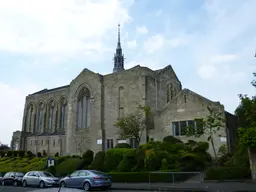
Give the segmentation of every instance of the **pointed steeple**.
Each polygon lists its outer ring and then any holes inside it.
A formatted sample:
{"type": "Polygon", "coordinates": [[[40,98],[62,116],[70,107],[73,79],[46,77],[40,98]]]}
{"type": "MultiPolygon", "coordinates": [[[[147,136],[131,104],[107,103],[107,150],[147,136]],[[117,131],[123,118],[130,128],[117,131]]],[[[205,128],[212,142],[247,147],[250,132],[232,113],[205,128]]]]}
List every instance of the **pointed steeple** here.
{"type": "Polygon", "coordinates": [[[116,53],[114,55],[114,66],[113,73],[124,70],[124,54],[123,56],[122,51],[120,39],[120,24],[118,24],[118,40],[117,44],[116,53]]]}

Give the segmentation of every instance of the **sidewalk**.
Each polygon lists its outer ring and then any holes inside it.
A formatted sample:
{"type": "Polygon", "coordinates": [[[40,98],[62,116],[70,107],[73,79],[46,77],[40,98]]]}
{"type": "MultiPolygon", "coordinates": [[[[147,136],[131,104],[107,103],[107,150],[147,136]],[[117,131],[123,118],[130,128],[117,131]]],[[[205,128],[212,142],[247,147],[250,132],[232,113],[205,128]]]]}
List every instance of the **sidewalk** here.
{"type": "Polygon", "coordinates": [[[256,191],[256,183],[248,182],[216,182],[210,181],[212,182],[196,183],[181,183],[177,184],[167,183],[151,183],[153,184],[145,183],[112,183],[112,189],[117,190],[130,190],[147,191],[145,190],[152,191],[156,191],[154,190],[163,191],[195,191],[193,190],[200,191],[251,191],[256,191]]]}

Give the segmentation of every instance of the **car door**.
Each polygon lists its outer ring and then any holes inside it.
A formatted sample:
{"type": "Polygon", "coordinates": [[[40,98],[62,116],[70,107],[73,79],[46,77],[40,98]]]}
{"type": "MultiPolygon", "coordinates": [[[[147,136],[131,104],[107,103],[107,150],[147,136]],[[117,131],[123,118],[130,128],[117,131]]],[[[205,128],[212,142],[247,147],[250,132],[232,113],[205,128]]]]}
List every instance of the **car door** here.
{"type": "Polygon", "coordinates": [[[76,181],[75,180],[77,179],[79,172],[80,171],[76,171],[74,172],[68,176],[68,179],[66,180],[65,181],[67,187],[74,188],[75,187],[75,183],[76,181]]]}
{"type": "Polygon", "coordinates": [[[9,185],[13,185],[13,184],[15,177],[15,173],[13,172],[11,172],[8,178],[8,183],[9,185]]]}
{"type": "Polygon", "coordinates": [[[26,180],[28,186],[29,185],[33,185],[33,172],[29,172],[25,175],[24,179],[26,180]]]}
{"type": "Polygon", "coordinates": [[[30,172],[29,174],[29,178],[27,183],[29,184],[27,185],[31,185],[35,186],[36,184],[36,182],[38,178],[36,176],[36,172],[30,172]]]}
{"type": "Polygon", "coordinates": [[[9,185],[9,179],[11,172],[9,172],[5,174],[3,178],[4,184],[5,185],[9,185]]]}
{"type": "Polygon", "coordinates": [[[76,184],[78,188],[82,188],[84,184],[84,181],[88,178],[89,174],[87,171],[83,170],[81,172],[80,170],[78,177],[76,181],[76,184]]]}
{"type": "Polygon", "coordinates": [[[38,186],[40,181],[40,176],[39,172],[34,172],[34,182],[36,186],[38,186]]]}

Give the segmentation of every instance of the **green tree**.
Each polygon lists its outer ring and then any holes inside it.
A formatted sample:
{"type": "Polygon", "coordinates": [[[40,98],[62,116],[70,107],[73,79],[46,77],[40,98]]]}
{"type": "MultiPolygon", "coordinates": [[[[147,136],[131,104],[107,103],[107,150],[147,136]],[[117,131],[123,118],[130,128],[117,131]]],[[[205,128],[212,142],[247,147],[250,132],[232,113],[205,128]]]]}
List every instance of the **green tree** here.
{"type": "Polygon", "coordinates": [[[149,129],[153,128],[152,127],[150,116],[151,116],[151,111],[149,106],[143,106],[139,105],[136,112],[132,114],[129,114],[123,117],[118,119],[114,125],[116,127],[119,129],[118,132],[119,137],[123,139],[130,138],[134,138],[136,143],[136,146],[139,146],[143,132],[146,131],[146,135],[148,135],[149,129]]]}
{"type": "Polygon", "coordinates": [[[214,154],[216,162],[216,163],[219,167],[219,164],[217,160],[217,155],[214,142],[214,135],[218,135],[218,131],[222,128],[223,128],[224,120],[223,113],[218,111],[216,108],[208,106],[207,108],[209,113],[210,114],[206,117],[202,119],[195,119],[197,125],[197,129],[195,131],[194,127],[188,127],[186,132],[187,136],[191,136],[200,137],[203,135],[206,135],[207,137],[207,141],[210,142],[213,149],[214,154]]]}

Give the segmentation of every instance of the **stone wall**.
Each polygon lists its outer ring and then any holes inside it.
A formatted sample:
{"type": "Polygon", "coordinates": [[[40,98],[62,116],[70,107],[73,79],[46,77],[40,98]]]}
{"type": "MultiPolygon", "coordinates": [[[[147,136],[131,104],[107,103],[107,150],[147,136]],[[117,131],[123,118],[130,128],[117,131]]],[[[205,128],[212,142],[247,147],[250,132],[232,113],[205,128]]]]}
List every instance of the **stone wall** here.
{"type": "MultiPolygon", "coordinates": [[[[165,108],[161,111],[155,116],[155,130],[151,131],[150,136],[156,140],[162,140],[166,136],[173,135],[185,142],[189,140],[202,141],[207,141],[207,137],[208,136],[204,135],[199,138],[183,136],[177,136],[173,133],[172,122],[176,122],[183,121],[193,120],[197,118],[206,118],[209,114],[207,107],[211,106],[217,109],[223,113],[223,118],[225,119],[224,111],[224,107],[218,102],[213,102],[187,89],[183,89],[170,103],[166,104],[165,108]]],[[[224,123],[222,128],[214,138],[214,142],[217,153],[219,148],[222,144],[226,144],[226,142],[222,142],[220,138],[222,137],[226,138],[226,127],[224,123]]],[[[213,156],[213,150],[210,144],[209,152],[213,156]]]]}

